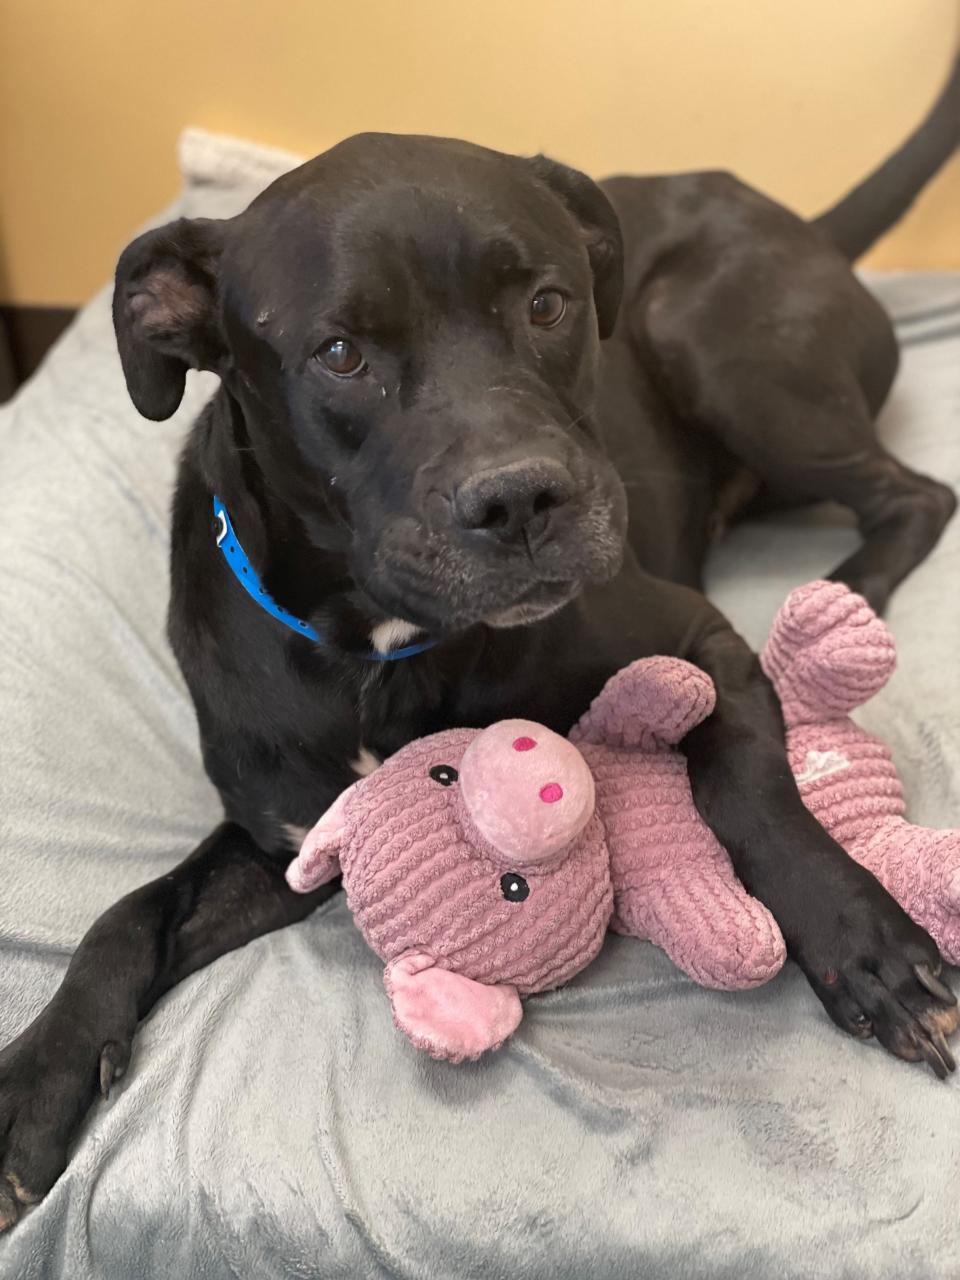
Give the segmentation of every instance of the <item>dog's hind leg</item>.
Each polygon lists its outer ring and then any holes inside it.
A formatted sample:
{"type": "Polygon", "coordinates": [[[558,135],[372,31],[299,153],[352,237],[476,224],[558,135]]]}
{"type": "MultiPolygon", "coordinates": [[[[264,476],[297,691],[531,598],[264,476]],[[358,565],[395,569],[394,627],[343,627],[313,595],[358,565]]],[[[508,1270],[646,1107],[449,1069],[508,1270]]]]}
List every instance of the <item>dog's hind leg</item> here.
{"type": "Polygon", "coordinates": [[[840,467],[839,471],[823,485],[824,495],[844,503],[855,512],[863,539],[862,545],[828,575],[862,594],[878,613],[883,610],[892,591],[932,550],[956,508],[956,496],[948,486],[908,468],[878,445],[867,456],[840,467]]]}
{"type": "Polygon", "coordinates": [[[735,411],[720,418],[715,428],[730,449],[750,467],[773,493],[789,502],[833,500],[855,513],[863,544],[828,575],[862,594],[878,612],[883,610],[892,591],[933,549],[956,507],[956,498],[948,486],[908,468],[878,443],[872,421],[856,385],[839,383],[827,395],[800,396],[773,383],[765,387],[753,386],[735,411]]]}
{"type": "Polygon", "coordinates": [[[692,304],[689,291],[667,282],[660,289],[659,310],[647,313],[651,345],[661,359],[661,378],[676,406],[758,477],[770,495],[789,505],[831,499],[855,513],[863,543],[832,575],[865,596],[876,610],[882,611],[892,591],[931,551],[957,506],[950,488],[903,465],[878,442],[874,420],[893,381],[898,353],[888,318],[839,263],[810,250],[807,229],[795,235],[794,250],[809,253],[809,278],[805,285],[790,268],[761,290],[752,286],[751,257],[731,279],[714,281],[692,304]],[[731,322],[732,296],[736,303],[736,324],[731,322]]]}

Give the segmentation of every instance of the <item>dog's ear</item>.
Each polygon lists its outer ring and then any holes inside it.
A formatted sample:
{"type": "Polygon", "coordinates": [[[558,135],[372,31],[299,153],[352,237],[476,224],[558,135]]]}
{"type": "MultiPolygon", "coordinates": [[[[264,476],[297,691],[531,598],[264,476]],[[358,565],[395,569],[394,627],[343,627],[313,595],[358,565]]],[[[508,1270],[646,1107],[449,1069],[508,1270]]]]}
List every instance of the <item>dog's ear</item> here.
{"type": "Polygon", "coordinates": [[[609,337],[614,328],[623,290],[623,245],[620,224],[614,208],[599,186],[583,173],[538,154],[529,161],[535,175],[562,199],[582,227],[594,277],[594,297],[601,340],[609,337]]]}
{"type": "Polygon", "coordinates": [[[157,421],[169,418],[182,402],[187,368],[217,370],[225,352],[217,316],[217,275],[223,237],[223,222],[204,219],[182,219],[137,237],[124,251],[117,266],[113,303],[114,328],[127,388],[135,406],[144,417],[157,421]]]}

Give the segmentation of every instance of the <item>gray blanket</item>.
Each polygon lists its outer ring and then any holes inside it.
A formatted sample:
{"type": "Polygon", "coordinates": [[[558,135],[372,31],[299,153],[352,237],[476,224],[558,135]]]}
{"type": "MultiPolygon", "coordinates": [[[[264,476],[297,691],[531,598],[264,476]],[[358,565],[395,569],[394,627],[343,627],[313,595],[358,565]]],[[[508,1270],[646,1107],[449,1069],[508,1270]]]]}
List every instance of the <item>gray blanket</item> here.
{"type": "MultiPolygon", "coordinates": [[[[302,924],[256,942],[189,979],[162,1001],[138,1034],[131,1071],[108,1103],[95,1105],[64,1174],[45,1201],[0,1242],[0,1277],[130,1278],[423,1277],[587,1278],[950,1277],[958,1274],[960,1088],[847,1039],[832,1027],[792,965],[767,987],[747,994],[705,993],[649,945],[612,937],[590,970],[564,990],[531,1000],[522,1028],[505,1050],[475,1065],[443,1066],[414,1051],[392,1028],[376,959],[366,948],[339,899],[302,924]]],[[[52,993],[85,927],[117,897],[175,864],[219,817],[216,797],[202,776],[190,704],[163,635],[169,500],[178,443],[212,384],[198,376],[176,421],[158,427],[139,418],[123,393],[104,292],[88,306],[34,379],[0,417],[0,1042],[16,1035],[52,993]]],[[[861,717],[893,744],[916,819],[943,826],[960,817],[959,522],[896,597],[889,616],[902,653],[899,674],[861,717]]],[[[872,282],[901,322],[905,366],[880,430],[909,462],[960,484],[960,277],[906,276],[872,282]]],[[[824,510],[737,530],[718,550],[710,570],[711,593],[756,643],[788,588],[831,567],[855,538],[843,515],[824,510]]],[[[181,209],[219,213],[240,200],[242,181],[189,172],[181,209]]]]}

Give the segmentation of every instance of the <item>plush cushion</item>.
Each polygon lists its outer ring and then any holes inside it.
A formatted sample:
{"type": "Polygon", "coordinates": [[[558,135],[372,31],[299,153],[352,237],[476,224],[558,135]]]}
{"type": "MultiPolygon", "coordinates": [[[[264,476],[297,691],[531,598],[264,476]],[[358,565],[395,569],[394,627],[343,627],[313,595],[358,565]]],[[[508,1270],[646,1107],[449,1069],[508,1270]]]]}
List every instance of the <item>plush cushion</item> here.
{"type": "MultiPolygon", "coordinates": [[[[377,958],[367,949],[338,897],[304,923],[253,943],[190,978],[162,1001],[138,1035],[131,1069],[108,1103],[94,1106],[65,1173],[46,1200],[0,1242],[0,1276],[14,1280],[90,1277],[501,1277],[554,1280],[654,1277],[947,1277],[955,1275],[960,1087],[841,1036],[791,965],[766,988],[727,996],[698,989],[650,945],[612,936],[589,970],[563,990],[534,999],[509,1046],[482,1062],[451,1067],[415,1051],[391,1024],[377,958]]],[[[163,426],[143,421],[125,398],[104,291],[86,307],[39,372],[0,416],[0,1041],[15,1035],[49,998],[84,930],[115,898],[176,864],[218,819],[218,800],[202,773],[190,703],[165,639],[168,513],[177,448],[214,380],[192,375],[183,409],[163,426]]],[[[955,662],[960,618],[960,522],[896,596],[888,617],[900,644],[900,671],[860,718],[890,741],[917,820],[950,825],[960,816],[960,680],[955,662]]],[[[883,439],[911,464],[960,483],[960,277],[879,277],[870,282],[897,317],[905,348],[902,375],[880,426],[883,439]]],[[[846,517],[821,508],[738,529],[718,548],[710,566],[710,591],[755,644],[790,587],[827,571],[855,541],[846,517]]],[[[171,214],[222,216],[235,210],[294,158],[191,131],[181,145],[186,190],[171,214]]]]}

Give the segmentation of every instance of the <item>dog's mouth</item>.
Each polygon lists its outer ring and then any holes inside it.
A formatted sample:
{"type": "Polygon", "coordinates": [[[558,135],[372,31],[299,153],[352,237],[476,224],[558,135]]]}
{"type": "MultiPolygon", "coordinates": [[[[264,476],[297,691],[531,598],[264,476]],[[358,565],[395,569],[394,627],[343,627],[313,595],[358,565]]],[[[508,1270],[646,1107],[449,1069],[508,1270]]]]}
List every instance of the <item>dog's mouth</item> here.
{"type": "Polygon", "coordinates": [[[612,579],[621,566],[625,533],[625,506],[616,495],[585,510],[562,534],[533,555],[472,548],[457,539],[427,533],[419,523],[408,518],[393,522],[382,533],[366,565],[357,564],[355,577],[379,610],[436,634],[448,634],[480,623],[500,629],[529,625],[543,620],[573,601],[585,587],[612,579]]]}
{"type": "Polygon", "coordinates": [[[584,585],[577,581],[536,582],[510,605],[489,614],[482,620],[492,628],[503,629],[532,624],[543,620],[559,610],[576,598],[584,585]]]}
{"type": "Polygon", "coordinates": [[[576,457],[561,469],[538,457],[524,472],[507,467],[476,473],[479,487],[494,479],[493,493],[483,493],[480,512],[458,509],[433,482],[425,493],[413,493],[406,509],[372,520],[369,506],[365,523],[355,519],[350,575],[380,611],[437,635],[447,635],[481,624],[501,629],[535,624],[568,605],[584,588],[611,580],[622,565],[627,523],[626,495],[619,477],[606,458],[576,457]],[[519,473],[527,486],[517,504],[525,520],[507,522],[509,485],[519,473]],[[540,509],[529,493],[531,476],[536,500],[542,493],[555,500],[540,509]],[[565,485],[553,489],[557,474],[565,485]]]}
{"type": "Polygon", "coordinates": [[[503,583],[491,584],[477,579],[473,587],[434,594],[404,572],[367,584],[367,593],[379,610],[409,622],[414,626],[437,635],[450,634],[478,624],[503,629],[529,625],[543,620],[563,608],[578,596],[586,584],[582,580],[534,581],[511,593],[503,590],[503,583]]]}

